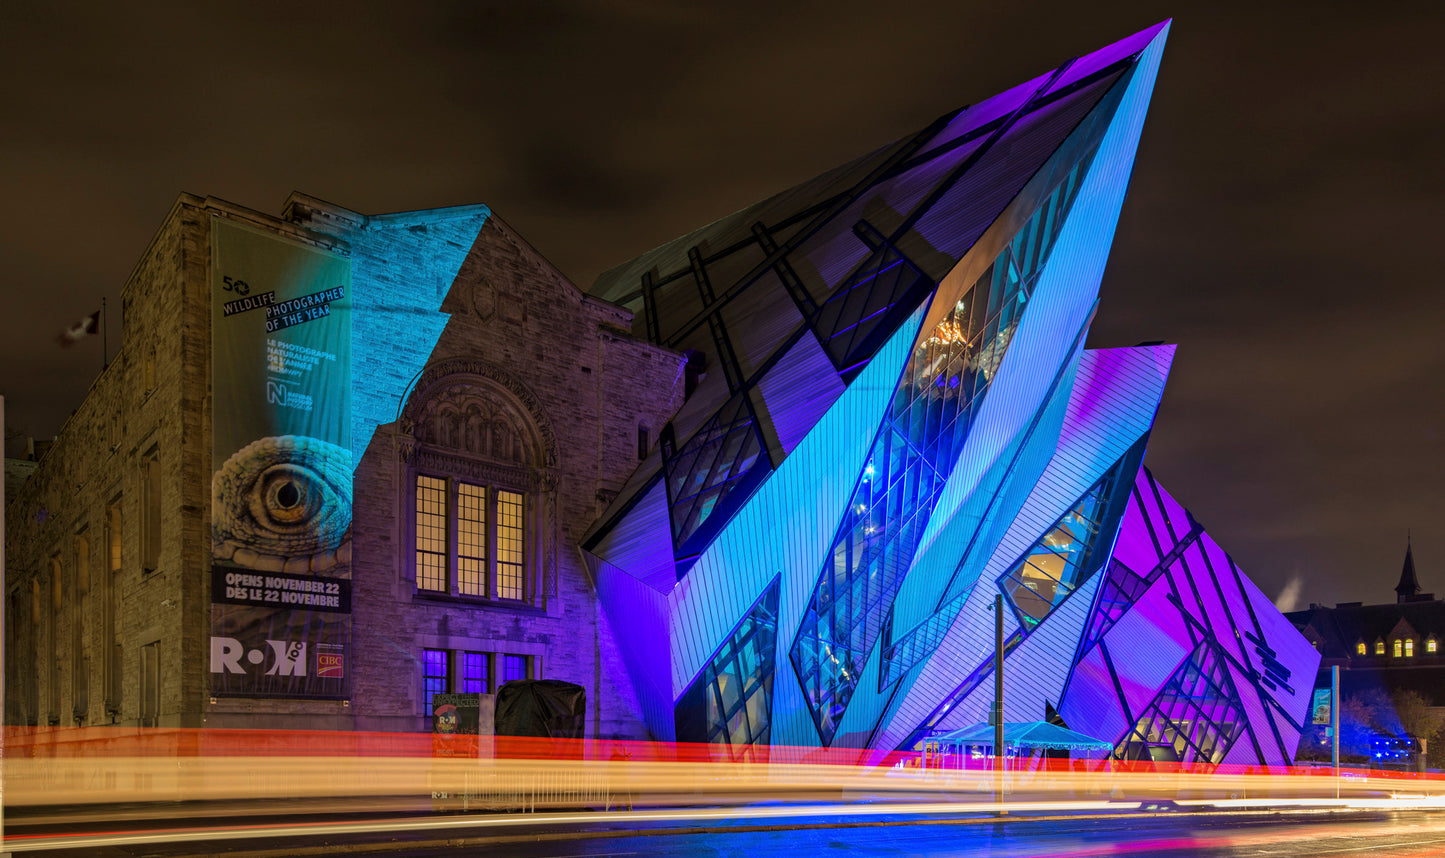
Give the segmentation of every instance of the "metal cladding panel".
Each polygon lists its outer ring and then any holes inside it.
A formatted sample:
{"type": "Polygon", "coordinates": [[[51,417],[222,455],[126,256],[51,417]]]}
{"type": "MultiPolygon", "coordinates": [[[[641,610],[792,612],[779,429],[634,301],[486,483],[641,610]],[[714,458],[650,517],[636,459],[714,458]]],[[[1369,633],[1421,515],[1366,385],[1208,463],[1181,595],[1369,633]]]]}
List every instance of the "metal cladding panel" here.
{"type": "MultiPolygon", "coordinates": [[[[978,159],[941,200],[920,219],[914,229],[929,247],[940,249],[957,261],[974,244],[1037,173],[1046,172],[1045,165],[1086,116],[1098,105],[1118,76],[1114,75],[1062,97],[1056,102],[1039,107],[1019,118],[997,143],[978,159]]],[[[940,279],[945,272],[939,271],[933,275],[940,279]]]]}
{"type": "MultiPolygon", "coordinates": [[[[884,346],[872,362],[714,540],[668,598],[672,633],[672,685],[674,698],[680,695],[773,578],[783,573],[777,641],[793,639],[824,556],[865,459],[911,349],[922,313],[920,309],[884,346]]],[[[779,659],[774,681],[774,710],[782,696],[778,686],[797,683],[785,659],[779,659]]]]}
{"type": "Polygon", "coordinates": [[[1072,728],[1095,737],[1117,742],[1132,728],[1135,718],[1123,709],[1105,658],[1107,645],[1095,646],[1074,668],[1068,681],[1066,694],[1057,710],[1072,728]]]}
{"type": "Polygon", "coordinates": [[[1068,87],[1085,77],[1095,73],[1119,61],[1128,59],[1146,49],[1157,37],[1162,42],[1167,35],[1171,20],[1166,20],[1103,48],[1082,56],[1069,65],[1050,89],[1054,91],[1068,87]]]}
{"type": "Polygon", "coordinates": [[[845,390],[845,386],[816,338],[809,334],[803,336],[760,381],[759,388],[766,403],[779,442],[785,454],[790,454],[845,390]]]}
{"type": "MultiPolygon", "coordinates": [[[[1216,630],[1248,628],[1252,626],[1248,616],[1236,617],[1221,597],[1218,583],[1200,548],[1202,537],[1193,542],[1181,553],[1180,560],[1171,567],[1176,581],[1182,582],[1180,595],[1184,608],[1205,626],[1216,630]]],[[[1244,657],[1238,637],[1232,634],[1220,634],[1217,639],[1221,649],[1231,658],[1239,659],[1244,657]]]]}
{"type": "MultiPolygon", "coordinates": [[[[728,338],[735,352],[743,379],[751,378],[804,322],[803,316],[774,273],[768,272],[748,291],[746,300],[734,301],[724,307],[721,315],[726,327],[728,338]]],[[[716,357],[716,346],[705,350],[711,359],[716,357]]],[[[708,371],[721,370],[721,366],[710,366],[708,371]]]]}
{"type": "Polygon", "coordinates": [[[1145,523],[1146,515],[1139,503],[1139,495],[1137,491],[1131,492],[1131,496],[1120,525],[1120,531],[1115,544],[1113,559],[1117,560],[1140,576],[1145,576],[1159,563],[1159,554],[1156,550],[1145,523]]]}
{"type": "Polygon", "coordinates": [[[1159,689],[1166,683],[1182,661],[1189,655],[1193,645],[1186,625],[1178,610],[1168,598],[1171,592],[1169,578],[1166,574],[1159,578],[1104,636],[1124,697],[1124,704],[1131,713],[1138,713],[1156,697],[1159,689]]]}
{"type": "Polygon", "coordinates": [[[670,591],[677,582],[665,485],[659,480],[625,517],[600,540],[592,553],[618,570],[645,582],[662,593],[670,591]]]}
{"type": "Polygon", "coordinates": [[[966,108],[951,120],[935,139],[931,140],[923,153],[925,157],[963,137],[977,131],[986,125],[1007,116],[1017,110],[1046,83],[1050,75],[1044,74],[966,108]]]}
{"type": "Polygon", "coordinates": [[[1297,725],[1302,723],[1309,710],[1311,693],[1322,655],[1311,644],[1275,606],[1269,598],[1247,577],[1236,566],[1232,566],[1233,577],[1239,582],[1242,596],[1247,599],[1264,643],[1276,652],[1275,659],[1289,670],[1289,689],[1282,687],[1270,693],[1288,715],[1290,722],[1297,725]]]}
{"type": "MultiPolygon", "coordinates": [[[[1100,578],[1094,576],[1061,604],[1004,659],[1004,721],[1025,721],[1042,720],[1045,715],[1045,703],[1058,704],[1071,668],[1078,639],[1082,634],[1100,578]]],[[[939,724],[941,729],[958,729],[976,722],[964,722],[956,709],[939,724]]],[[[993,683],[992,679],[979,687],[971,696],[981,696],[986,704],[993,699],[993,683]]]]}
{"type": "Polygon", "coordinates": [[[1288,765],[1294,748],[1285,749],[1262,700],[1250,672],[1241,669],[1236,662],[1229,660],[1224,664],[1238,693],[1246,726],[1236,743],[1249,746],[1255,754],[1251,762],[1269,765],[1288,765]]]}
{"type": "Polygon", "coordinates": [[[584,553],[597,585],[598,597],[612,628],[614,637],[642,709],[645,721],[654,738],[660,741],[675,740],[674,699],[669,683],[667,607],[665,597],[654,589],[603,560],[584,553]]]}

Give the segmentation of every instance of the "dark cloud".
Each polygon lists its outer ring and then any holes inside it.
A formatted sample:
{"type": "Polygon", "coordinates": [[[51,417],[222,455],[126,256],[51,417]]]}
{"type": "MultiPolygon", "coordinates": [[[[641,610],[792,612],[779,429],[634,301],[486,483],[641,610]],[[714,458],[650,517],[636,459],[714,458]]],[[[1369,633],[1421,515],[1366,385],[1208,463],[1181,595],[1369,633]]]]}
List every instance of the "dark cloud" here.
{"type": "Polygon", "coordinates": [[[944,112],[985,97],[1172,14],[1175,19],[1090,342],[1101,347],[1163,338],[1180,346],[1150,449],[1150,467],[1272,596],[1298,575],[1302,602],[1388,598],[1411,527],[1423,586],[1445,593],[1444,350],[1445,302],[1438,284],[1445,99],[1437,40],[1445,19],[1436,3],[1359,4],[1226,2],[1049,4],[686,2],[456,2],[413,5],[373,2],[289,4],[6,4],[0,14],[0,380],[12,429],[48,436],[81,400],[101,360],[91,342],[62,353],[51,337],[109,296],[112,351],[119,333],[119,288],[179,191],[210,194],[270,212],[295,188],[368,213],[487,202],[584,288],[600,270],[912,131],[944,112]]]}

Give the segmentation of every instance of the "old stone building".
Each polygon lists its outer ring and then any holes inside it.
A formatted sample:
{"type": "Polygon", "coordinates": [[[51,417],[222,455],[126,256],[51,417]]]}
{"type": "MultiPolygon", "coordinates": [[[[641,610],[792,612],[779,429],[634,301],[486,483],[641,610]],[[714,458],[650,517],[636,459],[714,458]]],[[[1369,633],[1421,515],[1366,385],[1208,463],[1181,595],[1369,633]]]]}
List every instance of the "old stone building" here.
{"type": "Polygon", "coordinates": [[[296,193],[276,218],[212,198],[181,195],[123,288],[123,344],[7,509],[6,723],[35,725],[126,725],[427,730],[433,691],[493,692],[502,681],[523,676],[565,679],[587,688],[587,736],[645,736],[608,621],[600,612],[575,542],[625,482],[684,396],[681,356],[632,337],[629,311],[583,293],[483,205],[369,217],[296,193]],[[286,334],[324,331],[338,338],[335,348],[286,334]],[[329,429],[295,431],[296,419],[329,429]]]}

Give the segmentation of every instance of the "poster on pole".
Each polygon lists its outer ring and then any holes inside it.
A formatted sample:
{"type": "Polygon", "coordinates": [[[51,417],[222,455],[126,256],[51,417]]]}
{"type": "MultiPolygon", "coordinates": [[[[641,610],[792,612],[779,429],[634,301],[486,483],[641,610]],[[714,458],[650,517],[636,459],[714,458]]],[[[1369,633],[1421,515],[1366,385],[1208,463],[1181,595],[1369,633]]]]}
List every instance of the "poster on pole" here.
{"type": "Polygon", "coordinates": [[[212,581],[210,671],[212,695],[332,699],[348,697],[347,666],[350,626],[350,568],[353,465],[350,452],[351,271],[346,257],[222,217],[211,221],[212,391],[212,581]]]}
{"type": "Polygon", "coordinates": [[[1313,725],[1330,725],[1332,716],[1331,705],[1332,690],[1328,688],[1317,688],[1313,690],[1311,709],[1313,725]]]}

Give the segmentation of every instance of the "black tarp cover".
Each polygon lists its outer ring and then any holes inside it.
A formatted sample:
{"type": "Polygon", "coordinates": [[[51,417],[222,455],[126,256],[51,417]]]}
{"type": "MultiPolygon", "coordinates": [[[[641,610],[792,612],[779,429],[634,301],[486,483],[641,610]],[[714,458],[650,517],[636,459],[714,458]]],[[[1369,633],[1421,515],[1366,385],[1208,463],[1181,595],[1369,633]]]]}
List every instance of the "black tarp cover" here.
{"type": "Polygon", "coordinates": [[[540,679],[536,680],[513,680],[502,685],[497,693],[494,726],[495,736],[507,736],[583,739],[586,705],[586,696],[584,687],[566,681],[540,679]]]}

